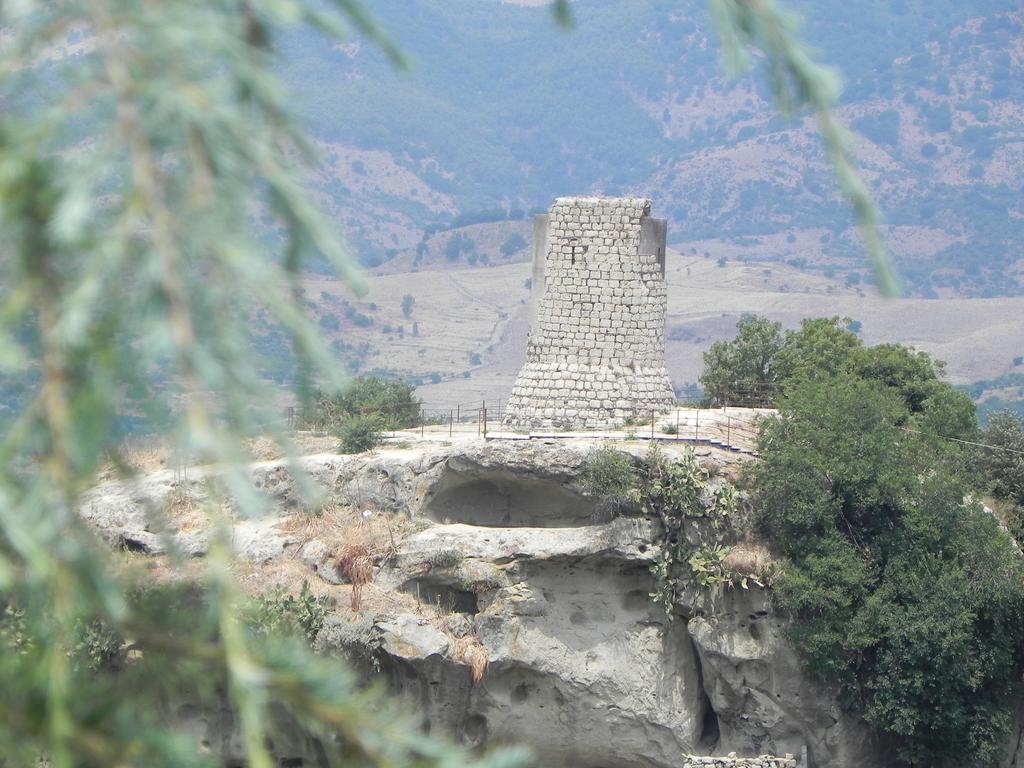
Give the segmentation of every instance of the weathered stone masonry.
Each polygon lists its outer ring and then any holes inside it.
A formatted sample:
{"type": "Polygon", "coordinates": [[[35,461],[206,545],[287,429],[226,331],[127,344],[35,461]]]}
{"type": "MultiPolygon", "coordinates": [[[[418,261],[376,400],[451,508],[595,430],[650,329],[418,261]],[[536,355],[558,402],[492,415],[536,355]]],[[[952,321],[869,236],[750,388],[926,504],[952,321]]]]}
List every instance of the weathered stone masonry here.
{"type": "Polygon", "coordinates": [[[640,198],[569,197],[556,199],[549,213],[535,219],[533,273],[533,304],[526,363],[520,371],[509,399],[504,423],[511,427],[598,427],[621,424],[627,418],[649,418],[652,412],[673,407],[675,400],[664,363],[667,293],[664,272],[666,222],[649,216],[651,201],[640,198]]]}
{"type": "Polygon", "coordinates": [[[738,758],[733,756],[725,757],[710,757],[684,756],[681,768],[797,768],[798,762],[792,756],[780,757],[768,755],[752,758],[738,758]]]}

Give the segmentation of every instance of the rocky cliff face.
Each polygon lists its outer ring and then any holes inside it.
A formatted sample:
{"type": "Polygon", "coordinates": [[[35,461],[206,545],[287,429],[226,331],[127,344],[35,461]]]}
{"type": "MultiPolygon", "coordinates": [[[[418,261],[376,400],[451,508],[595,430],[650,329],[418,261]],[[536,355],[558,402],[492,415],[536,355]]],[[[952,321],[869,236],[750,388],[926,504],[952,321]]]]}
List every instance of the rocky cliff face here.
{"type": "MultiPolygon", "coordinates": [[[[328,507],[317,515],[307,511],[292,472],[283,461],[253,465],[254,481],[275,500],[265,519],[233,521],[244,582],[257,589],[309,579],[338,602],[316,642],[323,651],[346,653],[371,676],[382,676],[421,713],[423,726],[473,745],[520,741],[534,749],[538,765],[580,768],[675,768],[685,755],[799,755],[805,746],[811,766],[888,766],[886,752],[857,717],[839,710],[832,692],[806,679],[782,634],[785,620],[774,614],[768,594],[760,587],[684,588],[669,618],[649,597],[655,586],[649,569],[658,552],[659,523],[639,515],[608,516],[577,482],[591,444],[578,441],[553,444],[526,442],[416,447],[357,457],[317,454],[298,463],[323,490],[328,507]],[[355,539],[365,543],[375,530],[384,544],[373,551],[375,573],[352,611],[351,588],[337,552],[355,539]]],[[[200,498],[212,471],[192,470],[189,481],[175,483],[171,472],[152,474],[132,486],[106,483],[89,494],[83,512],[109,541],[157,558],[171,545],[199,555],[205,544],[202,530],[173,519],[159,532],[149,511],[180,497],[200,498]]],[[[192,724],[224,753],[231,753],[230,721],[220,713],[192,724]]],[[[715,476],[734,474],[737,458],[706,449],[698,458],[715,476]]],[[[315,753],[297,746],[291,764],[316,764],[315,753]]],[[[727,545],[742,534],[741,522],[715,534],[727,545]]]]}

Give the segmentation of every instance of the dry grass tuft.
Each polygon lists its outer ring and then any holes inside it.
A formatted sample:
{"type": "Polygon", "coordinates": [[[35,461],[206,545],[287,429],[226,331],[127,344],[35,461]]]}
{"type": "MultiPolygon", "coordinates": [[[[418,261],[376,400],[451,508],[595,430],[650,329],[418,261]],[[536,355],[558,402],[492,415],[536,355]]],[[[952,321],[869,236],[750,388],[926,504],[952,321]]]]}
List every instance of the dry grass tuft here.
{"type": "Polygon", "coordinates": [[[470,672],[473,683],[479,683],[486,675],[489,665],[488,652],[476,635],[468,635],[461,638],[455,639],[452,644],[450,655],[455,661],[465,664],[470,668],[470,672]]]}
{"type": "Polygon", "coordinates": [[[745,576],[752,576],[764,572],[774,561],[768,549],[762,544],[751,542],[741,542],[732,546],[730,550],[724,559],[723,564],[726,569],[745,576]]]}
{"type": "Polygon", "coordinates": [[[247,448],[252,460],[257,462],[273,460],[283,458],[283,452],[275,439],[267,436],[259,436],[261,437],[252,438],[247,441],[247,448]]]}
{"type": "Polygon", "coordinates": [[[397,540],[408,527],[407,521],[395,519],[387,513],[368,509],[359,510],[335,503],[316,511],[301,512],[291,515],[280,523],[279,528],[294,535],[301,543],[316,539],[338,552],[345,546],[358,544],[365,546],[376,562],[385,562],[397,553],[397,540]]]}
{"type": "Polygon", "coordinates": [[[112,448],[99,468],[99,479],[103,481],[112,480],[126,475],[141,474],[145,475],[166,469],[171,465],[171,452],[168,446],[160,441],[148,438],[131,438],[112,448]]]}
{"type": "Polygon", "coordinates": [[[162,511],[164,519],[174,528],[181,532],[187,532],[204,526],[205,520],[202,502],[186,487],[179,485],[166,494],[162,501],[162,511]]]}
{"type": "Polygon", "coordinates": [[[397,553],[397,544],[413,527],[411,522],[380,511],[337,504],[332,504],[319,509],[298,511],[279,521],[277,528],[295,539],[295,546],[290,548],[291,555],[273,563],[261,566],[258,571],[247,575],[253,583],[246,590],[258,595],[265,590],[260,581],[272,576],[289,589],[297,590],[303,581],[310,578],[309,567],[298,558],[303,544],[315,540],[321,542],[333,556],[336,566],[351,580],[352,584],[334,585],[319,584],[319,588],[330,594],[340,602],[348,602],[354,611],[371,610],[383,612],[409,610],[415,606],[415,598],[409,595],[372,588],[374,566],[384,564],[397,553]]]}
{"type": "Polygon", "coordinates": [[[747,579],[763,587],[771,586],[779,574],[779,565],[765,545],[757,542],[743,541],[732,546],[722,562],[725,572],[730,575],[743,581],[745,589],[747,579]]]}
{"type": "Polygon", "coordinates": [[[361,611],[363,587],[372,581],[373,573],[373,558],[368,547],[360,542],[344,545],[336,557],[336,565],[352,584],[351,599],[351,607],[353,611],[361,611]]]}

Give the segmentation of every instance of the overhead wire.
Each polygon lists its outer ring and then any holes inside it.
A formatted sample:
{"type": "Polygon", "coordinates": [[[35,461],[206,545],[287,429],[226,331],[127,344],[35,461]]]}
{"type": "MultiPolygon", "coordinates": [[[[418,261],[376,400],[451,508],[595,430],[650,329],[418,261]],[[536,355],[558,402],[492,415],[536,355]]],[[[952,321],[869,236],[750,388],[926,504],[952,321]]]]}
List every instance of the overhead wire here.
{"type": "Polygon", "coordinates": [[[987,449],[1024,456],[1024,451],[1009,448],[1002,446],[998,446],[955,438],[954,437],[925,432],[907,427],[900,427],[904,431],[917,434],[924,436],[933,437],[962,444],[985,448],[987,449]]]}

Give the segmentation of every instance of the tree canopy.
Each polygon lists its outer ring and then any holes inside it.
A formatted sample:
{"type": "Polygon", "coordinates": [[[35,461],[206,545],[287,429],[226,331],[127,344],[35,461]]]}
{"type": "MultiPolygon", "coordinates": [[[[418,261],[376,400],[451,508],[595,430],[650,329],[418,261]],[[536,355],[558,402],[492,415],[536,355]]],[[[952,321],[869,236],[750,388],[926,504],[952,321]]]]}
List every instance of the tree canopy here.
{"type": "Polygon", "coordinates": [[[1009,500],[1020,506],[1024,506],[1024,416],[1010,411],[1000,411],[991,415],[986,425],[980,432],[979,441],[985,446],[978,451],[981,468],[988,482],[988,489],[998,498],[1009,500]]]}
{"type": "Polygon", "coordinates": [[[334,432],[351,420],[360,417],[374,419],[381,427],[385,426],[391,429],[401,429],[414,426],[418,423],[420,408],[413,385],[402,380],[369,376],[355,379],[334,393],[318,391],[313,398],[304,420],[310,427],[334,432]]]}
{"type": "Polygon", "coordinates": [[[784,378],[778,364],[778,356],[785,346],[781,323],[771,322],[760,316],[745,315],[737,323],[738,334],[735,340],[715,342],[704,355],[704,370],[699,380],[708,395],[716,401],[725,404],[767,404],[773,402],[784,378]]]}
{"type": "Polygon", "coordinates": [[[760,445],[762,460],[753,469],[750,486],[767,535],[785,560],[775,593],[781,608],[793,617],[792,638],[811,672],[841,685],[843,703],[897,741],[900,760],[907,765],[932,765],[945,760],[981,765],[995,764],[1002,755],[1011,718],[1010,703],[1024,668],[1024,562],[1017,547],[993,515],[971,499],[968,449],[912,431],[915,407],[927,416],[935,391],[918,398],[918,381],[931,382],[927,360],[885,347],[863,365],[843,368],[835,374],[794,379],[778,402],[779,416],[765,422],[760,445]],[[881,370],[901,372],[890,379],[881,370]]]}
{"type": "Polygon", "coordinates": [[[906,425],[944,437],[968,439],[976,433],[974,406],[969,397],[942,380],[944,365],[925,353],[897,344],[865,345],[857,334],[850,330],[851,320],[839,317],[803,319],[799,328],[783,332],[781,324],[762,317],[747,315],[738,321],[736,339],[714,343],[704,356],[705,367],[700,380],[710,398],[720,404],[771,406],[780,403],[787,392],[802,382],[827,380],[843,374],[862,380],[875,382],[899,397],[906,409],[906,425]]]}

